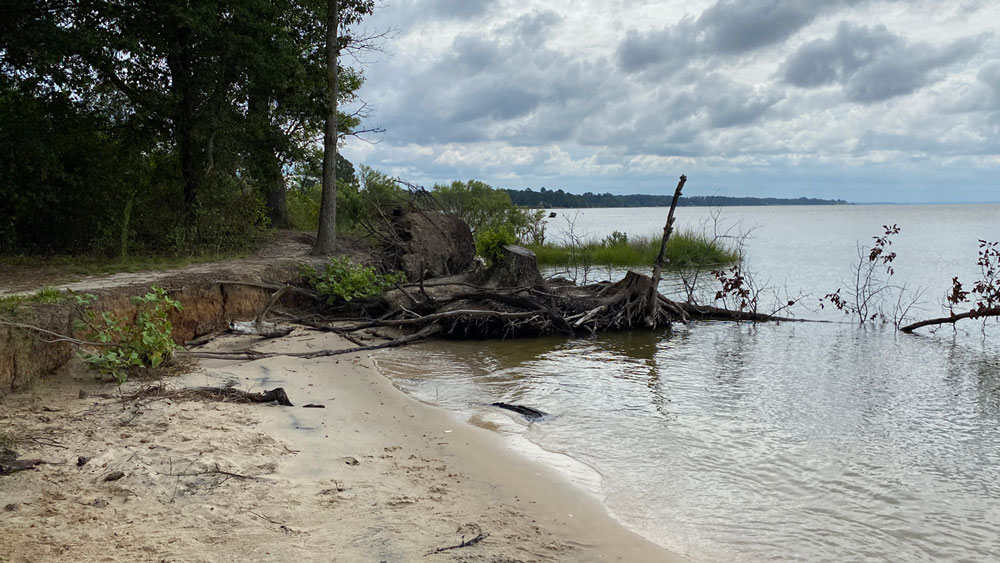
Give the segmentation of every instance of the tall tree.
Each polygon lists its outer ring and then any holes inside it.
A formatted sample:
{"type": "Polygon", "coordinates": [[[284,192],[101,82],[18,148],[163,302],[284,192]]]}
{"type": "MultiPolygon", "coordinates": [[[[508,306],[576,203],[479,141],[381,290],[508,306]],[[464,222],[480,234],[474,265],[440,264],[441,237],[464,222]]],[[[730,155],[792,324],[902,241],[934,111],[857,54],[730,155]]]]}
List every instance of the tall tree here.
{"type": "Polygon", "coordinates": [[[327,78],[327,103],[331,107],[327,109],[324,136],[324,152],[322,190],[319,224],[316,242],[312,251],[313,255],[330,255],[335,251],[337,239],[336,234],[336,170],[338,137],[337,132],[338,121],[337,102],[339,81],[338,62],[340,49],[339,28],[340,17],[338,0],[328,0],[326,52],[327,78]]]}

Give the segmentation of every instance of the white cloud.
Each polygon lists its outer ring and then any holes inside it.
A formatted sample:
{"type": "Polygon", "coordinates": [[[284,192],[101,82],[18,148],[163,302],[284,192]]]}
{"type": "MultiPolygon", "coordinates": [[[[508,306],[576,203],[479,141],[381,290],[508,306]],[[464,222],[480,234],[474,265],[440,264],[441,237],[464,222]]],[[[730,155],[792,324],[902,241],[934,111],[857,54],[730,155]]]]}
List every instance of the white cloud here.
{"type": "Polygon", "coordinates": [[[1000,15],[999,3],[837,0],[823,3],[794,0],[761,1],[497,0],[464,4],[455,0],[396,0],[368,23],[373,26],[395,25],[401,33],[388,47],[393,54],[373,61],[362,95],[378,112],[373,122],[387,128],[380,144],[348,146],[347,157],[424,184],[476,177],[508,187],[559,187],[572,191],[602,190],[622,193],[663,189],[663,178],[686,172],[693,182],[712,183],[713,191],[757,189],[764,195],[890,199],[871,192],[874,186],[907,200],[942,199],[933,189],[960,166],[964,185],[953,188],[953,198],[1000,199],[996,153],[1000,153],[1000,39],[992,34],[1000,15]]]}

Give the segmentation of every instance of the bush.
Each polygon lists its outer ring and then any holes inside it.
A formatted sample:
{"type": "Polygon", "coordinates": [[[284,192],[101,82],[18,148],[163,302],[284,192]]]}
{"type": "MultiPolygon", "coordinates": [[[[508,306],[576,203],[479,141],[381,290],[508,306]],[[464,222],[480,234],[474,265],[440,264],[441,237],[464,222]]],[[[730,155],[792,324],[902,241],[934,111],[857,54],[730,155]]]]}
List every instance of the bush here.
{"type": "Polygon", "coordinates": [[[322,273],[317,273],[314,267],[308,266],[302,266],[301,275],[305,282],[316,290],[318,294],[326,299],[328,303],[332,304],[339,300],[350,301],[355,298],[379,295],[389,288],[405,280],[405,274],[398,272],[383,275],[378,273],[373,267],[351,264],[349,260],[342,258],[330,258],[322,273]]]}
{"type": "Polygon", "coordinates": [[[502,259],[503,254],[502,250],[504,245],[515,244],[518,242],[513,230],[505,226],[497,226],[488,228],[480,232],[476,239],[476,251],[478,255],[493,263],[502,259]]]}
{"type": "MultiPolygon", "coordinates": [[[[154,286],[145,295],[132,297],[132,301],[137,307],[134,322],[128,322],[109,312],[98,313],[89,308],[83,309],[83,318],[78,325],[84,332],[86,339],[111,346],[102,346],[95,351],[85,350],[80,353],[83,359],[101,372],[112,376],[121,384],[126,381],[130,370],[137,368],[155,368],[171,358],[173,352],[177,347],[172,338],[172,325],[168,318],[170,311],[183,309],[181,303],[169,297],[164,289],[154,286]]],[[[88,306],[94,301],[94,295],[76,296],[78,305],[88,306]]]]}

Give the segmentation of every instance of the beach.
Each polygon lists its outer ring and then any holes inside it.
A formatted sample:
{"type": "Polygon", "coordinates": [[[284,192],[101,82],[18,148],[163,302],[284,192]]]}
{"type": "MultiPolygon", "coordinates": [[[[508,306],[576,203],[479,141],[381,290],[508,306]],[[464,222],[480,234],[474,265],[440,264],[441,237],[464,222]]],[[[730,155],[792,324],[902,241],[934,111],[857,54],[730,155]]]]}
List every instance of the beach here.
{"type": "MultiPolygon", "coordinates": [[[[563,476],[510,450],[499,435],[408,397],[378,372],[370,355],[361,353],[311,360],[280,356],[253,361],[205,360],[182,376],[126,384],[124,393],[159,384],[170,390],[201,386],[231,386],[253,392],[283,387],[294,407],[186,399],[166,392],[122,401],[111,384],[94,382],[93,373],[81,369],[41,383],[27,393],[7,396],[0,405],[0,422],[23,459],[38,458],[45,464],[0,478],[0,561],[156,561],[679,561],[683,560],[625,529],[608,515],[599,500],[568,482],[563,476]]],[[[290,337],[255,343],[259,351],[306,351],[354,347],[334,334],[297,330],[290,337]]],[[[257,338],[226,336],[207,344],[205,349],[238,350],[257,338]]]]}

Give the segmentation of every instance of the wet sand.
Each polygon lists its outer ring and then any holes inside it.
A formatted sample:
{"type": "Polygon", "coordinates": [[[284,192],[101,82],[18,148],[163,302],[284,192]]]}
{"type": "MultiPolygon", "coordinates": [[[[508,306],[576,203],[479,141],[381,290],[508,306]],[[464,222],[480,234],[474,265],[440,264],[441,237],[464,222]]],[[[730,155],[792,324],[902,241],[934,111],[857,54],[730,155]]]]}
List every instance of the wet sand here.
{"type": "MultiPolygon", "coordinates": [[[[458,420],[450,413],[408,398],[379,373],[368,355],[352,354],[313,360],[279,357],[249,362],[204,361],[201,368],[168,382],[171,387],[230,384],[252,391],[284,387],[295,407],[191,401],[153,397],[125,404],[114,398],[95,398],[93,394],[110,392],[115,387],[95,384],[88,372],[39,386],[30,393],[6,397],[0,404],[0,429],[17,440],[22,458],[42,458],[50,464],[0,478],[0,561],[481,561],[485,562],[584,561],[670,562],[683,560],[636,535],[609,517],[600,503],[556,473],[508,449],[498,434],[458,420]],[[479,537],[484,538],[468,546],[432,553],[479,537]],[[78,468],[79,456],[92,458],[78,468]],[[80,388],[93,395],[81,400],[80,388]],[[117,471],[124,476],[106,482],[117,471]]],[[[354,346],[334,335],[300,331],[287,338],[258,344],[254,349],[304,351],[354,346]]],[[[226,337],[209,344],[216,349],[243,348],[248,338],[226,337]]]]}

